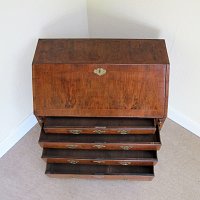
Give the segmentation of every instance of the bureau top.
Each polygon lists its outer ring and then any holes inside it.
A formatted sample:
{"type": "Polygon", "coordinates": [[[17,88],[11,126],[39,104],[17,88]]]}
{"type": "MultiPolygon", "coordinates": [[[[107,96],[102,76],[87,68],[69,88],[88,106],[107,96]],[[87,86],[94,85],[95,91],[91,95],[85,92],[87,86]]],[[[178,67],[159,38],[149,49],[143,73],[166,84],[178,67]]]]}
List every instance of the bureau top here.
{"type": "Polygon", "coordinates": [[[161,39],[39,39],[33,61],[33,64],[169,64],[169,61],[166,48],[165,41],[161,39]]]}

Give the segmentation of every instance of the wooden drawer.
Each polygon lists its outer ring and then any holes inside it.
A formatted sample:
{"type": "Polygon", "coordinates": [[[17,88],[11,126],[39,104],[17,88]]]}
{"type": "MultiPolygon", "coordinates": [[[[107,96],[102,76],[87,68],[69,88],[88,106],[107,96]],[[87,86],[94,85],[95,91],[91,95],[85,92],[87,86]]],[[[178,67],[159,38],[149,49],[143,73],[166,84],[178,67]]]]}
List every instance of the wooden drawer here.
{"type": "Polygon", "coordinates": [[[157,162],[157,155],[156,151],[131,151],[117,150],[113,151],[105,150],[79,150],[57,149],[44,149],[43,151],[42,158],[49,163],[59,163],[80,164],[86,164],[115,165],[135,165],[148,166],[155,165],[157,162]]]}
{"type": "Polygon", "coordinates": [[[122,166],[110,165],[112,166],[104,165],[75,165],[59,163],[48,163],[46,169],[46,174],[52,177],[58,177],[79,178],[92,178],[123,179],[144,180],[152,180],[154,176],[154,171],[153,166],[122,166]]]}
{"type": "Polygon", "coordinates": [[[118,118],[106,117],[102,118],[98,117],[91,118],[85,117],[47,117],[44,122],[44,131],[47,133],[51,133],[74,134],[150,134],[155,133],[156,128],[155,125],[154,119],[149,118],[118,118]]]}
{"type": "Polygon", "coordinates": [[[161,146],[160,136],[159,134],[159,130],[157,129],[155,134],[146,134],[124,135],[105,135],[107,134],[99,135],[90,135],[86,134],[76,135],[52,134],[48,134],[41,130],[41,134],[40,136],[39,143],[42,147],[47,148],[54,148],[77,149],[92,149],[115,150],[159,150],[161,146]]]}

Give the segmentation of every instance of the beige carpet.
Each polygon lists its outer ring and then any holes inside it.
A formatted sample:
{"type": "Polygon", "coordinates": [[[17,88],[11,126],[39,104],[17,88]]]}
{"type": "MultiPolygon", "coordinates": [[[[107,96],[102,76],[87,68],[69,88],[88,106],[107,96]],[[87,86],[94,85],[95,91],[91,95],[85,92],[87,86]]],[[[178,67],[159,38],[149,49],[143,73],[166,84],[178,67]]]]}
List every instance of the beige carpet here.
{"type": "Polygon", "coordinates": [[[200,138],[191,133],[170,120],[167,120],[161,132],[162,147],[158,154],[159,161],[155,168],[155,178],[151,182],[123,181],[98,180],[60,179],[50,178],[44,175],[45,168],[45,164],[40,158],[42,150],[37,143],[40,129],[38,125],[36,126],[19,142],[4,156],[0,160],[0,200],[62,200],[66,199],[75,200],[145,200],[200,200],[200,138]]]}

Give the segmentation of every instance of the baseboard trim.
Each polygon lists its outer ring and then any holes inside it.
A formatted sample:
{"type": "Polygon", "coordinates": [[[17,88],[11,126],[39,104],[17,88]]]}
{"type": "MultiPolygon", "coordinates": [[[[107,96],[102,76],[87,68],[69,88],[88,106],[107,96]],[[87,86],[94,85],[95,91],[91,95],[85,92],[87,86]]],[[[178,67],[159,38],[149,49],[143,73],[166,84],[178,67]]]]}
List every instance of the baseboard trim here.
{"type": "Polygon", "coordinates": [[[32,127],[36,125],[37,121],[34,115],[32,114],[24,120],[15,130],[11,132],[7,138],[0,143],[0,157],[1,157],[10,149],[27,133],[32,127]]]}
{"type": "Polygon", "coordinates": [[[169,118],[183,127],[188,130],[200,137],[200,124],[192,120],[186,116],[174,109],[175,108],[169,107],[168,112],[168,116],[169,118]]]}

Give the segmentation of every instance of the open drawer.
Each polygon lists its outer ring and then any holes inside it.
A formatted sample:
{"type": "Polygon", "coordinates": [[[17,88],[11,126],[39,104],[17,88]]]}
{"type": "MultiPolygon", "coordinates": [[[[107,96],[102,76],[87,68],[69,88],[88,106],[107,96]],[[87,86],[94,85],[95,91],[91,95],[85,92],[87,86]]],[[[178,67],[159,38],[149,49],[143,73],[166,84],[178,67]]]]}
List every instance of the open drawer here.
{"type": "Polygon", "coordinates": [[[51,133],[74,134],[150,134],[155,133],[156,129],[153,118],[125,118],[103,117],[95,117],[91,118],[85,117],[47,117],[44,122],[44,131],[47,133],[51,133]]]}
{"type": "Polygon", "coordinates": [[[52,177],[57,177],[78,178],[95,178],[116,179],[124,179],[143,180],[152,180],[154,176],[154,171],[153,166],[128,166],[98,165],[75,165],[59,163],[48,163],[46,169],[46,174],[52,177]]]}
{"type": "Polygon", "coordinates": [[[85,134],[77,135],[69,134],[71,135],[59,134],[48,134],[41,130],[41,136],[40,134],[39,144],[44,148],[54,148],[77,149],[91,149],[114,150],[159,150],[161,146],[160,136],[158,127],[155,134],[143,134],[111,135],[101,134],[103,135],[89,135],[85,134]]]}
{"type": "Polygon", "coordinates": [[[44,149],[43,151],[42,158],[49,163],[59,163],[80,164],[84,164],[111,165],[135,165],[148,166],[155,165],[157,162],[157,152],[155,151],[132,151],[116,150],[112,151],[106,150],[81,150],[59,149],[44,149]]]}

